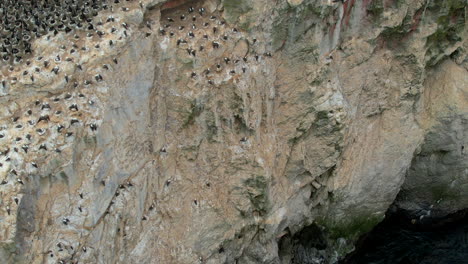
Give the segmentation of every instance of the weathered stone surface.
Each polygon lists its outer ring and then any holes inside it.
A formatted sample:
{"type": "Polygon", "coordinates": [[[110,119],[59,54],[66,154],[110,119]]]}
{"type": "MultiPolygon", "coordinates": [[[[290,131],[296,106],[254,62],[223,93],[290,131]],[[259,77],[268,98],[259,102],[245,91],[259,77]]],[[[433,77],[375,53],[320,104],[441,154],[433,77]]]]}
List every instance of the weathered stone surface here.
{"type": "Polygon", "coordinates": [[[332,263],[351,250],[356,238],[380,221],[397,196],[396,204],[412,211],[445,214],[467,207],[467,118],[466,32],[462,1],[448,1],[442,4],[431,1],[276,1],[196,1],[129,1],[129,10],[103,11],[94,19],[105,21],[111,14],[116,21],[103,24],[100,29],[108,33],[100,38],[85,38],[77,44],[90,48],[73,56],[74,62],[53,62],[62,45],[71,45],[71,36],[60,34],[50,40],[38,39],[34,42],[34,55],[43,54],[50,63],[48,68],[30,78],[36,64],[15,66],[14,72],[2,67],[4,85],[0,86],[0,179],[5,181],[0,187],[0,261],[4,263],[146,263],[290,263],[293,256],[321,263],[332,263]],[[307,226],[312,226],[308,237],[321,237],[312,251],[303,243],[298,251],[292,245],[297,233],[307,226]],[[57,65],[61,65],[58,74],[50,71],[57,65]],[[112,26],[119,30],[112,35],[112,26]]]}

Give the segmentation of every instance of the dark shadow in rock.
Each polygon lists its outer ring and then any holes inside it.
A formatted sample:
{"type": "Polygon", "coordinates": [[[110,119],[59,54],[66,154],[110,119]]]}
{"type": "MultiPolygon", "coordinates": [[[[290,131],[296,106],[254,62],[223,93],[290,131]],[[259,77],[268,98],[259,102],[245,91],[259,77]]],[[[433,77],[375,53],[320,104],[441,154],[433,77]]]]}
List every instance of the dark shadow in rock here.
{"type": "Polygon", "coordinates": [[[415,219],[413,215],[406,211],[396,209],[392,212],[388,212],[386,218],[371,231],[360,239],[356,246],[356,250],[339,263],[346,264],[364,264],[368,263],[377,264],[427,264],[436,263],[441,264],[464,263],[468,263],[468,209],[438,219],[430,218],[415,219]]]}

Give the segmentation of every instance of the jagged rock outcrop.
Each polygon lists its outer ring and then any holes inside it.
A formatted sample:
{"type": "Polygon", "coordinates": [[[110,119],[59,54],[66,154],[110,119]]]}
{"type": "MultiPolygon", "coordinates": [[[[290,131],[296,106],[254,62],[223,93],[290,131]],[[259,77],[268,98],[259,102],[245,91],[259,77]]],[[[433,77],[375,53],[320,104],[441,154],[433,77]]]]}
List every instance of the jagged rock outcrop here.
{"type": "Polygon", "coordinates": [[[466,3],[460,0],[442,1],[365,0],[331,1],[241,0],[171,1],[159,0],[121,1],[114,10],[101,9],[94,19],[99,34],[88,37],[86,31],[59,32],[52,36],[39,36],[33,41],[31,63],[2,65],[0,144],[0,227],[0,259],[5,263],[332,263],[353,249],[356,238],[380,221],[397,196],[396,204],[409,210],[431,210],[444,214],[466,208],[467,160],[467,114],[466,3]],[[298,239],[307,239],[320,236],[320,241],[297,243],[298,239]]]}

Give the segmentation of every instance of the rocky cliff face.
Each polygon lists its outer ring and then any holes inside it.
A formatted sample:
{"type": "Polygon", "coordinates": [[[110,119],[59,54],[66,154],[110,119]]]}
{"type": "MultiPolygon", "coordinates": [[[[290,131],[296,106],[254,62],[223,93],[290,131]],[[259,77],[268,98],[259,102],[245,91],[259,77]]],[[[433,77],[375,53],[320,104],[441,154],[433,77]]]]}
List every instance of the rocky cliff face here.
{"type": "Polygon", "coordinates": [[[114,10],[101,10],[94,19],[103,35],[86,38],[86,32],[76,31],[82,38],[78,41],[66,33],[35,39],[30,63],[2,66],[0,152],[0,225],[1,263],[333,263],[352,249],[356,238],[380,221],[391,203],[415,213],[415,218],[445,215],[468,207],[467,185],[468,181],[468,83],[466,49],[466,5],[465,1],[395,0],[302,1],[298,0],[234,0],[178,1],[122,1],[114,10]],[[297,240],[309,240],[311,244],[298,246],[297,240]]]}

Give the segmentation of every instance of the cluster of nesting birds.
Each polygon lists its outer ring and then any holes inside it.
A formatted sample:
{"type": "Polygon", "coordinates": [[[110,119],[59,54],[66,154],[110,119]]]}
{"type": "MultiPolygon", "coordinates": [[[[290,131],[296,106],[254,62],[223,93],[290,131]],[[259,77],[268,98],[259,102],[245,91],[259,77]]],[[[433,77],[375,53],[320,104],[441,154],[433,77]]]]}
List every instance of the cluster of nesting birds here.
{"type": "Polygon", "coordinates": [[[196,59],[199,56],[206,56],[211,59],[216,52],[223,54],[223,46],[232,48],[236,42],[242,39],[248,42],[249,46],[249,53],[242,56],[234,57],[230,55],[217,58],[215,62],[211,66],[201,70],[188,72],[187,75],[194,80],[212,85],[217,84],[218,81],[226,79],[226,74],[229,78],[246,74],[249,69],[249,65],[256,64],[260,64],[261,60],[272,57],[272,53],[267,51],[259,52],[256,48],[265,48],[258,44],[257,38],[247,38],[242,31],[234,27],[229,26],[217,13],[208,13],[206,9],[202,7],[189,7],[172,13],[162,18],[159,34],[164,37],[169,39],[172,47],[186,50],[185,56],[196,59]]]}
{"type": "MultiPolygon", "coordinates": [[[[87,19],[77,24],[86,30],[72,30],[69,37],[60,42],[60,45],[51,54],[36,54],[35,58],[26,58],[23,60],[22,56],[18,53],[14,57],[13,64],[4,63],[0,63],[0,74],[3,75],[0,79],[0,93],[6,94],[8,90],[19,82],[23,84],[30,85],[37,83],[43,83],[47,80],[61,78],[68,83],[73,78],[67,75],[65,69],[72,72],[77,71],[83,71],[84,66],[80,64],[85,55],[91,56],[100,54],[107,49],[112,49],[119,44],[124,42],[131,32],[130,25],[122,21],[117,13],[126,11],[119,9],[106,17],[97,18],[93,20],[87,19]]],[[[5,54],[1,55],[6,62],[11,62],[10,52],[12,48],[12,42],[8,38],[2,40],[10,45],[3,44],[2,49],[5,54]]],[[[88,5],[92,6],[96,5],[103,9],[107,6],[103,1],[93,0],[83,1],[85,7],[88,5]]],[[[84,84],[89,85],[93,80],[85,80],[84,84]]],[[[76,82],[72,82],[74,89],[79,84],[76,82]]],[[[117,59],[113,58],[114,63],[117,63],[117,59]]],[[[113,3],[119,3],[119,0],[115,0],[113,3]]],[[[28,49],[22,49],[25,53],[28,49]]],[[[99,77],[94,81],[100,81],[99,77]]],[[[127,11],[127,7],[123,7],[127,11]]]]}
{"type": "Polygon", "coordinates": [[[68,145],[72,142],[76,132],[82,126],[88,127],[90,133],[94,133],[98,128],[98,121],[90,119],[88,116],[92,116],[96,114],[95,108],[97,104],[82,93],[77,93],[73,92],[58,96],[48,98],[44,100],[36,100],[26,109],[19,111],[8,123],[0,125],[0,170],[4,169],[8,169],[6,177],[0,180],[0,185],[13,184],[24,184],[27,175],[35,172],[41,166],[31,157],[40,157],[45,160],[52,153],[60,153],[68,145]]]}
{"type": "MultiPolygon", "coordinates": [[[[0,50],[1,60],[5,63],[20,63],[25,56],[32,53],[31,43],[33,39],[46,35],[56,35],[60,32],[70,33],[76,30],[81,30],[94,31],[96,26],[93,22],[93,18],[102,10],[113,9],[120,1],[125,2],[134,1],[132,0],[42,0],[38,1],[22,0],[0,0],[0,50]]],[[[124,12],[129,10],[125,7],[121,7],[124,12]]]]}
{"type": "MultiPolygon", "coordinates": [[[[38,1],[16,0],[0,0],[0,55],[10,79],[0,78],[0,90],[19,81],[34,83],[37,78],[63,78],[68,85],[70,92],[34,101],[17,111],[4,123],[0,122],[0,171],[6,171],[5,177],[0,179],[0,186],[23,186],[30,175],[35,173],[49,156],[59,154],[71,145],[77,133],[85,129],[91,134],[96,132],[101,122],[98,118],[98,98],[89,93],[85,94],[80,88],[87,88],[106,79],[105,72],[118,62],[116,58],[103,65],[96,75],[90,75],[81,82],[61,71],[67,64],[71,64],[75,70],[85,72],[89,70],[79,63],[83,53],[115,46],[118,40],[128,37],[130,26],[112,14],[103,20],[93,19],[101,10],[112,10],[121,2],[131,2],[132,0],[45,0],[38,1]],[[67,45],[60,45],[60,53],[28,58],[24,58],[31,52],[31,40],[45,35],[52,37],[62,31],[69,35],[67,45]]],[[[161,29],[154,29],[151,20],[145,24],[148,29],[157,31],[164,41],[169,41],[172,48],[179,49],[189,58],[208,57],[210,66],[204,69],[186,72],[190,79],[203,84],[213,85],[225,79],[248,74],[250,68],[258,67],[262,60],[272,57],[271,53],[264,50],[256,38],[246,37],[242,31],[227,24],[218,13],[210,13],[202,7],[194,7],[190,6],[172,10],[161,18],[161,29]],[[245,40],[249,46],[247,54],[233,56],[228,52],[239,40],[245,40]]],[[[47,251],[51,258],[58,257],[65,247],[59,243],[57,252],[47,251]]],[[[121,190],[132,187],[132,182],[126,182],[116,190],[115,197],[119,196],[121,190]]],[[[66,217],[60,220],[63,225],[70,225],[70,218],[66,217]]],[[[117,11],[128,11],[128,7],[122,6],[117,11]]],[[[154,202],[148,209],[148,213],[155,208],[154,202]]],[[[104,214],[108,214],[114,199],[104,214]]],[[[6,210],[9,215],[11,209],[8,204],[6,210]]],[[[76,209],[81,213],[84,209],[80,206],[76,209]]],[[[198,207],[198,201],[194,199],[193,204],[198,207]]],[[[148,220],[148,216],[144,215],[141,220],[148,220]]],[[[243,137],[241,143],[247,142],[247,138],[243,137]]],[[[19,201],[16,196],[14,200],[17,206],[19,201]]],[[[166,149],[162,148],[160,153],[165,153],[166,149]]],[[[86,252],[87,248],[83,246],[82,251],[86,252]]],[[[79,193],[81,200],[84,194],[79,193]]],[[[66,263],[60,259],[58,263],[66,263]]],[[[102,185],[107,184],[101,180],[102,185]]]]}

